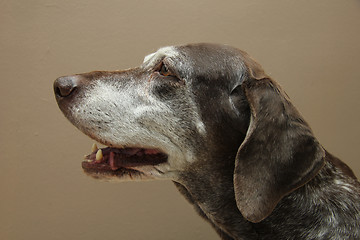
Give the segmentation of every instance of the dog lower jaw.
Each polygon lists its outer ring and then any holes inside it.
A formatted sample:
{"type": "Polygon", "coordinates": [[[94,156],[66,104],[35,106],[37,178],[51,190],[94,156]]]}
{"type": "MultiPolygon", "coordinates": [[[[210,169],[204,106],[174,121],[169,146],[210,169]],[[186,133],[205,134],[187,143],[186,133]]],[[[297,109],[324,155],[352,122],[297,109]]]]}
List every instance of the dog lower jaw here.
{"type": "Polygon", "coordinates": [[[146,179],[150,179],[150,177],[139,171],[130,169],[122,168],[119,169],[115,171],[113,170],[105,170],[88,168],[84,166],[85,162],[83,162],[82,165],[84,173],[89,176],[95,179],[99,180],[112,181],[116,180],[121,181],[129,181],[146,179]]]}

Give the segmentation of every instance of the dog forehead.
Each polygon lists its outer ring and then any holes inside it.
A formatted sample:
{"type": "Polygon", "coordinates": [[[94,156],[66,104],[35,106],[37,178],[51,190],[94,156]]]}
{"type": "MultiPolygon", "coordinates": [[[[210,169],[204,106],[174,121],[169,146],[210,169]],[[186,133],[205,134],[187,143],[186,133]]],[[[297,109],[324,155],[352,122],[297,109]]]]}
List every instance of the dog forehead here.
{"type": "Polygon", "coordinates": [[[143,63],[143,65],[147,66],[151,66],[155,64],[161,59],[165,57],[178,57],[179,55],[179,53],[177,49],[173,46],[167,46],[169,47],[165,47],[161,48],[157,51],[146,56],[145,57],[143,63]]]}

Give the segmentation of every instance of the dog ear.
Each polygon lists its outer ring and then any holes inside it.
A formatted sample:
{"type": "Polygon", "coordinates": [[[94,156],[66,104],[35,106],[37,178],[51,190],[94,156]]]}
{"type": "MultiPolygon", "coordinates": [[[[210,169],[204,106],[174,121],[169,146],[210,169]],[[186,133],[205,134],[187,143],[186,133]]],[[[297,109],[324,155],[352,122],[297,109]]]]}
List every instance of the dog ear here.
{"type": "MultiPolygon", "coordinates": [[[[251,113],[251,118],[245,139],[237,151],[234,174],[234,189],[237,206],[245,218],[252,222],[259,222],[268,216],[283,197],[303,185],[314,177],[323,166],[325,152],[313,135],[312,131],[277,83],[266,76],[260,67],[257,73],[249,71],[248,76],[241,86],[249,105],[251,113]]],[[[254,66],[260,66],[256,62],[254,66]]]]}

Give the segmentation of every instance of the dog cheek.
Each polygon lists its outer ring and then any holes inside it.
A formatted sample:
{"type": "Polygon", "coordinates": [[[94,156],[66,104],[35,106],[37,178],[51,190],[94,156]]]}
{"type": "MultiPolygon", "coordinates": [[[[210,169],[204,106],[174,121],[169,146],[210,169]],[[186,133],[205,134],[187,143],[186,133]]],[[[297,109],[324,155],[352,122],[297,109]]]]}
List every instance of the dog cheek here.
{"type": "Polygon", "coordinates": [[[154,96],[162,101],[169,101],[173,99],[177,99],[182,91],[179,88],[175,83],[163,82],[165,83],[158,83],[154,84],[152,88],[152,92],[153,96],[154,96]]]}

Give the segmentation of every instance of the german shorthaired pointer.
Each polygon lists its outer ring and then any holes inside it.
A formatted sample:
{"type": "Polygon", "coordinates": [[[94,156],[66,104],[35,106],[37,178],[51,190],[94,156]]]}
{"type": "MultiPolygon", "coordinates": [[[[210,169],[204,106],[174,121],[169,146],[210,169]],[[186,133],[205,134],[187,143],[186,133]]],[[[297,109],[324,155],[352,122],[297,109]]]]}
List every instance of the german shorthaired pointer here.
{"type": "Polygon", "coordinates": [[[156,179],[170,179],[204,219],[213,226],[222,239],[360,239],[360,185],[351,169],[344,163],[326,151],[315,138],[309,126],[290,101],[288,96],[275,81],[265,74],[261,66],[244,52],[232,47],[212,44],[193,44],[184,46],[166,47],[145,57],[143,64],[139,67],[123,71],[99,71],[58,78],[54,84],[55,95],[60,108],[68,119],[85,134],[108,147],[99,149],[95,146],[82,164],[84,171],[95,178],[129,180],[156,179]]]}

